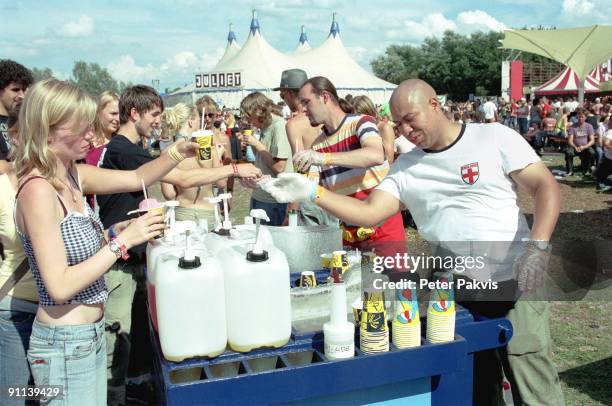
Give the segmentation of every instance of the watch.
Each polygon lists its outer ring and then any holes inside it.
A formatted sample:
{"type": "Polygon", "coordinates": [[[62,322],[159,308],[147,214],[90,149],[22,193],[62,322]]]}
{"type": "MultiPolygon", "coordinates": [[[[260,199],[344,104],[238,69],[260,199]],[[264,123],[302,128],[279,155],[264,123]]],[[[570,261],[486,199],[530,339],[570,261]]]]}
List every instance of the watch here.
{"type": "Polygon", "coordinates": [[[121,249],[119,245],[116,241],[115,239],[111,239],[108,244],[110,250],[118,259],[122,257],[121,249]]]}
{"type": "Polygon", "coordinates": [[[115,237],[113,238],[112,238],[108,245],[109,245],[109,249],[118,257],[116,258],[121,258],[126,261],[129,257],[126,246],[116,237],[115,237]]]}
{"type": "Polygon", "coordinates": [[[529,239],[531,240],[527,240],[527,245],[530,245],[541,251],[550,252],[551,250],[551,246],[549,242],[550,241],[540,240],[533,240],[529,239]]]}

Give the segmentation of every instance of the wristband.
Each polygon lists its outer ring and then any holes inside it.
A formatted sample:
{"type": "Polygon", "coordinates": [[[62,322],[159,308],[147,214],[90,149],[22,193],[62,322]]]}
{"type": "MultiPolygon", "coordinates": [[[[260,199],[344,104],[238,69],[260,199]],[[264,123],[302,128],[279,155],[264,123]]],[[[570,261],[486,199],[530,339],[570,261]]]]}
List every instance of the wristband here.
{"type": "Polygon", "coordinates": [[[186,158],[183,155],[178,152],[178,149],[176,145],[174,145],[168,149],[168,155],[172,160],[178,164],[186,158]]]}
{"type": "Polygon", "coordinates": [[[311,189],[311,190],[309,194],[309,200],[312,201],[316,201],[320,199],[323,195],[326,189],[319,185],[313,182],[313,186],[316,186],[311,189]]]}
{"type": "Polygon", "coordinates": [[[325,153],[323,159],[323,165],[328,166],[329,166],[333,163],[331,162],[332,158],[331,153],[325,153]]]}
{"type": "Polygon", "coordinates": [[[111,225],[108,229],[108,240],[110,241],[114,239],[117,235],[114,230],[114,225],[111,225]]]}
{"type": "Polygon", "coordinates": [[[231,163],[231,166],[233,171],[233,175],[236,176],[237,176],[239,172],[238,169],[237,165],[235,163],[231,163]]]}

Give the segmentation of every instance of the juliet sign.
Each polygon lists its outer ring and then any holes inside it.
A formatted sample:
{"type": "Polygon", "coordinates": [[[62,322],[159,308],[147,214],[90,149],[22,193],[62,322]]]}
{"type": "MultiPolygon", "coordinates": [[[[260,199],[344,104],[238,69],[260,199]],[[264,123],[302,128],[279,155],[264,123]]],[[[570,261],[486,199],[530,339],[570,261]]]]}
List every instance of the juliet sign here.
{"type": "Polygon", "coordinates": [[[196,88],[229,88],[227,87],[235,88],[242,87],[241,76],[241,72],[220,72],[222,73],[217,73],[195,74],[195,84],[196,88]]]}

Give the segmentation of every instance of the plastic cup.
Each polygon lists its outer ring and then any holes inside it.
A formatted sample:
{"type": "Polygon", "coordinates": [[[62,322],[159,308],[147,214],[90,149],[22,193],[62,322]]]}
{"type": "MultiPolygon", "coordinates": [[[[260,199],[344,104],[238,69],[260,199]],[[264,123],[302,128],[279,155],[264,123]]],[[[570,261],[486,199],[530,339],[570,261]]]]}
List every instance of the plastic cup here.
{"type": "MultiPolygon", "coordinates": [[[[142,216],[148,213],[154,213],[154,215],[160,215],[164,217],[165,220],[165,207],[163,206],[159,206],[161,207],[157,207],[149,209],[139,209],[138,212],[138,216],[142,216]]],[[[155,239],[163,238],[164,234],[164,230],[161,230],[160,234],[155,237],[155,239]]]]}
{"type": "Polygon", "coordinates": [[[320,255],[322,267],[324,269],[331,270],[332,254],[326,253],[320,255]]]}
{"type": "Polygon", "coordinates": [[[315,287],[317,284],[315,274],[313,271],[302,271],[300,275],[299,286],[305,288],[315,287]]]}
{"type": "Polygon", "coordinates": [[[200,130],[193,133],[193,137],[195,138],[195,141],[198,145],[198,159],[204,161],[212,159],[212,153],[213,135],[212,131],[208,130],[200,130]]]}

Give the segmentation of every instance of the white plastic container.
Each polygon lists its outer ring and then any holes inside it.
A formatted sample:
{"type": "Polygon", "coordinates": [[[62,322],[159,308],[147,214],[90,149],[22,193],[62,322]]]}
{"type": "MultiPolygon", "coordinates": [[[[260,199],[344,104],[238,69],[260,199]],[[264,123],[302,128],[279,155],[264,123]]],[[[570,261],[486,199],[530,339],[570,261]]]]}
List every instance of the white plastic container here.
{"type": "Polygon", "coordinates": [[[355,325],[347,320],[346,286],[344,282],[341,283],[333,283],[331,289],[331,298],[330,321],[325,323],[323,327],[324,337],[324,352],[326,357],[331,360],[351,358],[355,356],[355,342],[354,344],[355,325]]]}
{"type": "Polygon", "coordinates": [[[185,255],[181,257],[171,254],[162,254],[157,262],[156,288],[155,293],[157,304],[157,310],[160,344],[165,358],[170,361],[179,362],[185,359],[197,356],[215,357],[224,352],[227,344],[224,281],[223,271],[217,259],[208,257],[204,250],[192,250],[187,236],[185,255]]]}
{"type": "MultiPolygon", "coordinates": [[[[231,246],[220,251],[218,257],[224,270],[225,284],[225,295],[227,314],[227,330],[228,344],[233,351],[248,352],[254,349],[265,347],[279,348],[287,343],[291,333],[291,310],[289,269],[287,260],[284,254],[272,245],[265,245],[259,239],[254,246],[249,247],[244,244],[231,246]]],[[[259,224],[259,218],[268,218],[262,210],[251,210],[251,216],[256,217],[259,224]]]]}

